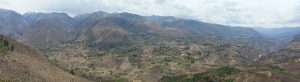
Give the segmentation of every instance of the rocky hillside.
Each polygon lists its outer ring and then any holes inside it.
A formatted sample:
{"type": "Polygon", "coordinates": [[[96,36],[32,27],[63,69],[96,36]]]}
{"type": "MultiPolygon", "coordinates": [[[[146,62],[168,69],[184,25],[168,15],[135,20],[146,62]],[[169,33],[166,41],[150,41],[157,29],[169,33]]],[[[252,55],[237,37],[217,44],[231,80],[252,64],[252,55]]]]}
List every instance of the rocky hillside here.
{"type": "Polygon", "coordinates": [[[60,81],[65,82],[89,82],[89,81],[85,79],[71,74],[66,71],[59,68],[54,64],[48,60],[45,56],[41,55],[40,52],[25,46],[20,43],[13,40],[7,38],[1,35],[0,36],[0,82],[56,82],[60,81]]]}

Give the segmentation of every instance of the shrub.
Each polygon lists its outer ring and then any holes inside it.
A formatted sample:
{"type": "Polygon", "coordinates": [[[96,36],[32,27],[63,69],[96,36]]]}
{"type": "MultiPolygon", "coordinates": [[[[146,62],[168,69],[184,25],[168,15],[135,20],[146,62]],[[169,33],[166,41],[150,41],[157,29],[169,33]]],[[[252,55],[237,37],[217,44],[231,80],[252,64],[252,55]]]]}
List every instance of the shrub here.
{"type": "Polygon", "coordinates": [[[74,69],[73,71],[72,69],[70,70],[69,71],[70,74],[75,75],[74,69]]]}
{"type": "Polygon", "coordinates": [[[2,44],[0,44],[0,53],[5,54],[6,55],[11,49],[9,47],[2,44]]]}
{"type": "Polygon", "coordinates": [[[0,53],[4,54],[5,56],[9,51],[13,51],[14,50],[14,46],[10,45],[8,40],[3,39],[3,36],[2,39],[0,42],[0,53]]]}

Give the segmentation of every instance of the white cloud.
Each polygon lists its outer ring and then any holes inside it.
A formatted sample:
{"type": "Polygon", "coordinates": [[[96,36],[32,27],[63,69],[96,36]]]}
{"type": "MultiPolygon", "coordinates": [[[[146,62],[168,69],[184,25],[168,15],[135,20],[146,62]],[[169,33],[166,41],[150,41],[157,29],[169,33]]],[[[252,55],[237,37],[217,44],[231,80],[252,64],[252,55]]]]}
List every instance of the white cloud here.
{"type": "Polygon", "coordinates": [[[134,13],[142,15],[152,15],[173,16],[198,20],[207,22],[227,25],[265,27],[279,27],[300,26],[300,15],[298,14],[300,10],[300,0],[0,0],[0,8],[9,9],[14,10],[18,12],[23,13],[30,11],[38,11],[49,12],[53,11],[64,12],[75,15],[80,14],[93,12],[101,10],[108,12],[127,12],[134,13]],[[295,20],[299,20],[299,22],[295,22],[295,20]]]}

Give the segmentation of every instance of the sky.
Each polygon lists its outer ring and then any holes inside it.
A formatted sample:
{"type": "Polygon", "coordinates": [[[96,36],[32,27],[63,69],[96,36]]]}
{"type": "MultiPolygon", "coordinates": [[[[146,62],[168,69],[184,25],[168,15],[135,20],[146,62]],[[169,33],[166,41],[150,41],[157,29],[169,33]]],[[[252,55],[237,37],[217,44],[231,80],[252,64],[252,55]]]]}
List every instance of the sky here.
{"type": "Polygon", "coordinates": [[[13,10],[22,14],[28,12],[62,12],[67,13],[72,16],[99,11],[103,11],[112,13],[115,12],[127,12],[141,15],[146,16],[156,15],[163,16],[174,16],[180,18],[191,19],[211,23],[235,26],[254,27],[265,27],[269,28],[286,27],[300,27],[300,0],[0,0],[0,8],[5,9],[13,10]]]}

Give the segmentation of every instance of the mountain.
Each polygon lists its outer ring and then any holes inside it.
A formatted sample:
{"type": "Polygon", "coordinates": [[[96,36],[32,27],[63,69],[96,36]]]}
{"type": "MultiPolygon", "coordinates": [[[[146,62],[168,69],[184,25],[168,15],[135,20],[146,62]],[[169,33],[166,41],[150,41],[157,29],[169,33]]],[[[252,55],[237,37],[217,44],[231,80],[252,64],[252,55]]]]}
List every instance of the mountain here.
{"type": "Polygon", "coordinates": [[[280,39],[283,39],[292,40],[294,35],[297,35],[300,31],[300,29],[298,28],[285,27],[283,28],[254,28],[255,30],[263,35],[265,36],[263,37],[276,38],[280,37],[280,39]]]}
{"type": "MultiPolygon", "coordinates": [[[[261,38],[259,34],[255,30],[248,28],[236,27],[232,27],[220,25],[205,23],[197,21],[191,20],[174,18],[162,17],[156,17],[160,21],[159,22],[154,19],[155,17],[149,17],[140,16],[135,14],[125,13],[108,13],[99,11],[94,13],[76,16],[75,18],[78,22],[74,25],[79,31],[79,36],[78,40],[88,42],[89,45],[97,45],[102,48],[110,48],[106,45],[125,45],[126,42],[130,43],[140,41],[138,42],[153,41],[168,41],[178,39],[189,39],[190,41],[203,39],[214,38],[222,38],[220,39],[230,38],[230,40],[240,39],[245,40],[257,38],[261,38]]],[[[114,46],[109,46],[112,47],[114,46]]]]}
{"type": "Polygon", "coordinates": [[[29,27],[29,25],[26,21],[24,17],[16,12],[9,10],[0,9],[0,33],[10,37],[16,38],[20,38],[20,36],[22,36],[23,31],[29,27]]]}
{"type": "Polygon", "coordinates": [[[3,17],[10,17],[4,15],[11,15],[12,18],[2,18],[5,19],[13,20],[13,18],[21,21],[20,25],[16,26],[15,21],[7,21],[7,23],[12,25],[0,25],[5,26],[6,30],[3,28],[3,34],[13,36],[19,36],[22,38],[19,41],[23,42],[32,47],[43,49],[48,48],[51,46],[60,44],[61,42],[65,42],[70,40],[85,41],[90,45],[96,45],[105,49],[113,46],[108,45],[126,45],[129,43],[140,41],[149,41],[158,40],[163,41],[168,40],[168,41],[176,39],[190,39],[194,40],[205,39],[214,37],[215,38],[245,39],[246,42],[249,39],[260,38],[260,36],[255,30],[248,28],[234,27],[205,23],[197,21],[191,20],[168,17],[152,16],[145,17],[134,14],[126,13],[108,13],[100,11],[89,14],[80,15],[73,18],[69,17],[67,14],[61,13],[27,13],[23,15],[23,16],[19,14],[9,10],[1,10],[4,12],[1,12],[3,17]],[[7,31],[9,30],[14,31],[14,32],[7,31]],[[159,22],[156,20],[160,20],[159,22]]]}
{"type": "Polygon", "coordinates": [[[69,17],[67,14],[63,13],[26,13],[23,15],[17,13],[13,11],[9,10],[0,9],[0,18],[3,20],[0,20],[0,26],[1,34],[8,36],[26,44],[32,47],[43,49],[48,48],[49,46],[58,44],[62,42],[67,41],[72,39],[72,32],[73,28],[72,24],[75,22],[73,18],[69,17]]]}
{"type": "Polygon", "coordinates": [[[66,71],[59,68],[45,57],[40,52],[26,46],[18,42],[0,35],[0,81],[3,82],[55,82],[59,81],[68,82],[89,82],[89,81],[85,79],[71,74],[66,71]]]}
{"type": "Polygon", "coordinates": [[[253,28],[258,32],[271,43],[272,43],[273,46],[269,47],[271,48],[271,51],[276,51],[286,47],[293,38],[294,36],[300,33],[300,28],[293,28],[289,27],[286,27],[282,28],[253,28]]]}
{"type": "Polygon", "coordinates": [[[29,24],[29,28],[25,29],[22,36],[25,40],[23,42],[32,47],[43,49],[50,47],[52,45],[56,45],[61,43],[72,39],[72,33],[73,29],[72,25],[75,21],[65,13],[27,13],[23,15],[23,16],[29,24]]]}
{"type": "Polygon", "coordinates": [[[181,19],[173,17],[169,17],[153,16],[152,16],[145,17],[150,20],[160,24],[161,27],[170,28],[177,28],[181,30],[184,30],[195,31],[191,33],[196,33],[205,36],[215,36],[232,37],[259,37],[260,35],[254,30],[250,28],[240,27],[234,27],[221,25],[215,24],[206,23],[198,21],[186,19],[181,19]]]}

